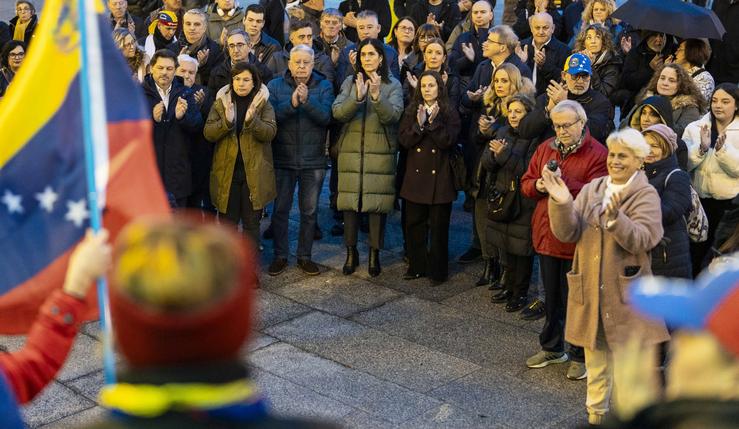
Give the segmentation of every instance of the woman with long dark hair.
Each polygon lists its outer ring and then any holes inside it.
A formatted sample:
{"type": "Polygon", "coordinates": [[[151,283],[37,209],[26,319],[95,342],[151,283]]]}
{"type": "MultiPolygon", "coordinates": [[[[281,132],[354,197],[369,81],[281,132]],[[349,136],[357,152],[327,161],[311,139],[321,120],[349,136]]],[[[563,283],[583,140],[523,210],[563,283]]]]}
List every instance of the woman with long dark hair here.
{"type": "Polygon", "coordinates": [[[400,69],[400,75],[401,83],[405,80],[406,74],[415,67],[419,59],[419,54],[416,49],[415,35],[417,26],[414,20],[407,16],[398,19],[391,32],[390,46],[396,49],[398,53],[398,58],[400,69]]]}
{"type": "Polygon", "coordinates": [[[416,65],[406,76],[406,81],[404,87],[404,91],[407,100],[410,100],[412,95],[415,91],[420,75],[425,71],[435,71],[441,75],[444,82],[450,105],[456,109],[459,105],[461,94],[459,75],[447,65],[448,56],[446,47],[442,39],[434,38],[426,43],[421,57],[416,65]]]}
{"type": "Polygon", "coordinates": [[[204,129],[204,135],[207,140],[215,144],[211,174],[210,187],[211,198],[220,215],[235,225],[242,223],[243,230],[258,248],[259,242],[259,224],[263,208],[276,197],[276,185],[271,144],[277,130],[274,111],[268,100],[268,91],[262,83],[258,70],[255,65],[241,62],[234,65],[231,71],[231,84],[225,86],[219,90],[204,129]]]}
{"type": "Polygon", "coordinates": [[[400,144],[408,151],[404,179],[400,194],[406,205],[405,226],[409,267],[403,279],[410,280],[428,275],[434,285],[444,282],[448,275],[448,237],[452,203],[457,197],[449,158],[454,147],[460,126],[460,120],[455,107],[450,105],[442,75],[435,71],[424,71],[420,76],[412,101],[406,109],[400,124],[400,144]]]}
{"type": "Polygon", "coordinates": [[[382,246],[384,237],[384,216],[393,209],[395,198],[395,181],[397,134],[397,125],[403,112],[403,97],[401,83],[390,75],[382,43],[375,39],[365,39],[357,45],[357,70],[354,75],[346,78],[332,107],[334,119],[345,124],[336,146],[339,170],[337,208],[344,211],[344,241],[347,248],[347,257],[343,269],[345,275],[353,274],[358,264],[357,238],[360,213],[368,213],[370,250],[368,268],[370,276],[380,275],[379,250],[382,246]]]}

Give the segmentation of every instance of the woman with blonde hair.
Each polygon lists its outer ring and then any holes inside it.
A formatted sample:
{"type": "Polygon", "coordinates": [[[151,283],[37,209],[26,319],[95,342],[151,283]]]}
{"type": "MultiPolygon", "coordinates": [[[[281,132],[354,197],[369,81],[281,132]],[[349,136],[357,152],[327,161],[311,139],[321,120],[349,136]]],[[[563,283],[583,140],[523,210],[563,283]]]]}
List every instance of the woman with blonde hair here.
{"type": "Polygon", "coordinates": [[[494,72],[491,83],[483,95],[484,110],[486,118],[481,120],[479,124],[481,134],[486,137],[491,137],[496,129],[505,124],[505,118],[507,114],[506,99],[513,95],[521,93],[533,97],[535,93],[535,89],[531,80],[521,75],[520,71],[515,65],[508,63],[502,63],[494,72]],[[487,123],[496,123],[500,126],[494,128],[487,123]]]}
{"type": "Polygon", "coordinates": [[[139,46],[133,34],[128,29],[122,28],[118,28],[113,31],[114,42],[123,55],[132,73],[133,78],[139,82],[143,82],[144,76],[146,77],[149,59],[145,52],[139,46]]]}
{"type": "Polygon", "coordinates": [[[615,0],[590,0],[586,5],[581,16],[580,25],[575,29],[579,32],[574,36],[573,42],[577,40],[579,34],[586,30],[587,27],[593,24],[600,24],[604,26],[610,31],[612,39],[614,42],[622,30],[622,24],[620,20],[611,17],[617,6],[615,0]]]}

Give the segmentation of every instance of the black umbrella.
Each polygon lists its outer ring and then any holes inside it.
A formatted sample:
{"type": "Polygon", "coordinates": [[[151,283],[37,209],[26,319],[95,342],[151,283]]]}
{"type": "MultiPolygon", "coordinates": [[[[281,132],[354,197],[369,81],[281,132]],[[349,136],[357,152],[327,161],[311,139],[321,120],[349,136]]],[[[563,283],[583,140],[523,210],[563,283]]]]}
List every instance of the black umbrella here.
{"type": "Polygon", "coordinates": [[[650,30],[676,36],[683,39],[694,38],[707,38],[721,40],[726,31],[722,23],[713,11],[696,5],[678,0],[629,0],[613,12],[612,17],[623,20],[637,29],[650,30]]]}

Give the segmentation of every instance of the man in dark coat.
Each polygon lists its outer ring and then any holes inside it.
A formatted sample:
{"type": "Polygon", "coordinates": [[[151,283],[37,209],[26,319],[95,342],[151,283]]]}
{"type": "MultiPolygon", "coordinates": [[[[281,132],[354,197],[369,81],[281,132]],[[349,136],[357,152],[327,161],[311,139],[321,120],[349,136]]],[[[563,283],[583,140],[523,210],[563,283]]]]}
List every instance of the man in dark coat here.
{"type": "MultiPolygon", "coordinates": [[[[371,10],[364,10],[358,14],[356,18],[359,41],[372,38],[381,40],[381,26],[378,20],[377,14],[371,10]]],[[[356,44],[353,43],[348,45],[341,51],[338,62],[335,83],[336,87],[340,87],[345,79],[354,73],[356,63],[359,59],[356,49],[356,44]]],[[[383,42],[384,51],[389,70],[396,79],[400,80],[400,70],[398,60],[398,53],[394,48],[383,42]]]]}
{"type": "Polygon", "coordinates": [[[202,123],[198,105],[181,78],[175,76],[177,61],[175,54],[167,49],[155,52],[151,62],[151,73],[145,77],[143,88],[152,113],[154,134],[153,139],[158,168],[172,208],[185,207],[187,199],[192,191],[190,157],[190,142],[189,133],[196,132],[202,123]]]}
{"type": "Polygon", "coordinates": [[[379,37],[374,37],[384,40],[389,33],[392,26],[392,17],[388,0],[344,0],[339,5],[339,9],[344,16],[345,33],[348,39],[356,43],[362,40],[357,31],[357,21],[361,12],[366,11],[374,12],[377,16],[380,27],[379,33],[379,37]]]}
{"type": "Polygon", "coordinates": [[[263,64],[267,64],[272,54],[282,49],[282,44],[263,31],[265,24],[265,10],[261,5],[253,4],[246,8],[245,14],[243,22],[244,28],[250,39],[251,48],[258,61],[263,64]]]}
{"type": "Polygon", "coordinates": [[[238,62],[245,62],[257,65],[262,82],[269,82],[273,76],[272,72],[263,64],[259,62],[251,51],[249,45],[249,38],[247,33],[241,29],[230,32],[227,38],[227,49],[228,55],[224,57],[223,61],[212,69],[210,77],[208,82],[208,86],[213,93],[217,93],[222,87],[231,83],[231,78],[230,74],[232,65],[238,62]]]}
{"type": "Polygon", "coordinates": [[[448,63],[461,76],[463,88],[465,88],[471,77],[474,73],[477,67],[485,58],[482,51],[482,45],[487,39],[488,30],[493,20],[494,16],[490,3],[486,1],[477,1],[472,7],[470,13],[471,26],[470,30],[460,34],[454,43],[449,55],[448,63]]]}
{"type": "Polygon", "coordinates": [[[412,17],[418,26],[428,22],[433,22],[438,26],[443,40],[447,40],[457,22],[459,21],[460,12],[456,0],[420,0],[409,10],[408,15],[412,17]]]}
{"type": "MultiPolygon", "coordinates": [[[[18,5],[18,8],[30,9],[30,13],[32,13],[30,20],[26,26],[23,39],[27,46],[31,43],[36,27],[38,23],[38,15],[36,15],[35,9],[31,3],[25,2],[18,5]]],[[[19,16],[14,16],[9,22],[9,33],[11,37],[14,37],[16,25],[19,21],[19,16]]]]}
{"type": "Polygon", "coordinates": [[[318,50],[313,46],[313,27],[309,22],[297,20],[291,23],[290,29],[289,42],[286,44],[285,49],[274,53],[267,64],[267,66],[274,76],[279,76],[287,69],[291,50],[294,46],[303,45],[314,47],[315,57],[314,66],[315,70],[319,72],[333,85],[335,77],[335,68],[331,60],[325,53],[318,50]]]}
{"type": "Polygon", "coordinates": [[[265,19],[264,31],[282,46],[286,42],[287,30],[286,23],[289,23],[289,18],[285,9],[287,0],[265,0],[262,5],[265,9],[264,19],[265,19]]]}
{"type": "Polygon", "coordinates": [[[520,49],[516,48],[516,52],[532,71],[532,75],[537,95],[544,94],[551,80],[558,80],[562,69],[569,53],[569,47],[553,37],[554,25],[551,15],[546,12],[530,16],[529,21],[530,30],[533,36],[523,40],[520,49]]]}
{"type": "Polygon", "coordinates": [[[724,25],[726,32],[723,37],[723,40],[711,40],[711,46],[713,55],[706,68],[712,74],[716,85],[724,82],[739,83],[739,25],[739,0],[715,0],[712,9],[724,25]]]}
{"type": "Polygon", "coordinates": [[[616,90],[611,98],[616,104],[621,106],[622,111],[628,111],[633,107],[635,95],[645,87],[655,72],[664,64],[664,60],[672,53],[675,46],[673,36],[668,36],[663,33],[649,32],[644,32],[641,42],[636,47],[632,48],[625,57],[619,86],[620,90],[616,90]]]}
{"type": "Polygon", "coordinates": [[[334,99],[333,85],[320,74],[313,71],[315,53],[308,45],[298,45],[290,51],[288,71],[268,84],[271,103],[275,111],[275,117],[280,125],[272,145],[277,189],[274,212],[272,216],[272,226],[274,233],[274,259],[268,270],[268,275],[278,275],[285,270],[289,253],[288,222],[296,184],[298,188],[300,215],[300,224],[297,253],[298,265],[307,275],[316,275],[320,272],[316,264],[311,261],[311,251],[317,219],[319,197],[328,162],[325,147],[327,129],[331,119],[331,109],[334,99]]]}
{"type": "Polygon", "coordinates": [[[108,0],[107,5],[110,12],[109,18],[113,29],[118,28],[125,28],[129,30],[136,40],[145,36],[149,33],[142,19],[128,12],[128,4],[126,0],[108,0]]]}
{"type": "Polygon", "coordinates": [[[3,21],[0,21],[0,53],[8,41],[12,40],[12,37],[7,23],[3,21]]]}
{"type": "Polygon", "coordinates": [[[549,111],[558,103],[566,99],[577,101],[583,108],[587,114],[587,126],[594,139],[604,144],[607,137],[613,129],[613,108],[609,100],[599,92],[590,87],[591,64],[589,58],[582,54],[578,53],[572,55],[568,58],[561,76],[564,83],[551,82],[546,93],[537,97],[537,107],[523,119],[519,129],[523,136],[542,136],[542,138],[548,138],[554,135],[549,111]]]}
{"type": "Polygon", "coordinates": [[[184,37],[178,41],[180,48],[179,53],[188,55],[196,59],[198,63],[196,81],[197,84],[206,85],[209,81],[211,70],[223,61],[223,50],[220,45],[211,39],[206,35],[207,29],[207,15],[199,9],[191,9],[183,15],[184,25],[184,37]]]}

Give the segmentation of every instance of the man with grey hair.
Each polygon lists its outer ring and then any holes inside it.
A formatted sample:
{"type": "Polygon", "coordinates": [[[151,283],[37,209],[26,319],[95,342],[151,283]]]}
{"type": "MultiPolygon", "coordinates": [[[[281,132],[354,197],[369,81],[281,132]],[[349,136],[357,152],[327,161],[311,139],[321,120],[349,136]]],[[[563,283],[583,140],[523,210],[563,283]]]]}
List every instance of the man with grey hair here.
{"type": "Polygon", "coordinates": [[[259,74],[263,82],[269,82],[273,76],[272,72],[263,64],[259,62],[255,56],[251,51],[250,44],[250,39],[247,33],[242,29],[237,29],[229,32],[226,41],[227,55],[221,63],[212,70],[208,83],[208,87],[213,93],[217,93],[222,87],[231,83],[231,78],[230,74],[232,66],[239,62],[244,62],[255,65],[259,69],[259,74]]]}
{"type": "Polygon", "coordinates": [[[340,53],[350,42],[347,38],[342,30],[343,15],[338,9],[332,8],[326,8],[322,13],[319,21],[320,29],[320,33],[313,45],[319,46],[321,50],[329,56],[336,67],[340,53]]]}
{"type": "Polygon", "coordinates": [[[558,80],[566,59],[569,53],[569,47],[554,37],[555,25],[551,15],[547,13],[538,13],[529,17],[528,22],[532,36],[521,41],[520,46],[516,47],[515,52],[519,57],[532,71],[532,79],[538,95],[544,93],[551,80],[558,80]]]}
{"type": "MultiPolygon", "coordinates": [[[[113,29],[122,28],[128,29],[131,34],[137,39],[147,37],[147,28],[144,24],[143,20],[137,16],[131,14],[128,10],[128,4],[127,0],[107,0],[107,5],[110,12],[109,18],[113,29]]],[[[0,46],[2,46],[2,42],[0,42],[0,46]]]]}
{"type": "Polygon", "coordinates": [[[590,87],[590,81],[592,72],[590,59],[585,55],[578,52],[569,56],[566,61],[561,76],[562,82],[551,80],[545,92],[537,98],[537,107],[525,117],[518,128],[522,136],[542,136],[546,138],[554,135],[550,113],[556,104],[565,100],[577,101],[587,114],[587,128],[595,139],[603,143],[610,132],[614,128],[613,119],[614,114],[613,107],[608,99],[601,93],[590,87]]]}
{"type": "Polygon", "coordinates": [[[561,242],[554,235],[550,227],[548,211],[549,199],[542,181],[542,170],[547,169],[562,178],[574,199],[583,187],[594,179],[608,174],[606,165],[607,149],[591,136],[586,126],[587,116],[582,106],[574,100],[563,100],[549,111],[555,136],[540,144],[536,150],[521,181],[522,194],[537,201],[532,220],[532,234],[534,249],[539,256],[541,273],[544,290],[545,323],[539,337],[541,350],[529,358],[526,363],[529,368],[542,368],[551,364],[561,363],[572,360],[566,378],[577,380],[587,377],[582,348],[571,346],[566,353],[564,335],[568,292],[567,273],[571,270],[575,244],[561,242]]]}
{"type": "Polygon", "coordinates": [[[272,147],[277,191],[272,218],[272,227],[274,235],[274,259],[268,269],[268,275],[277,276],[286,269],[289,252],[288,221],[296,185],[298,189],[300,220],[297,254],[299,268],[308,275],[317,275],[321,272],[311,258],[312,245],[317,221],[318,201],[328,162],[325,145],[327,130],[331,120],[331,109],[334,98],[333,86],[323,75],[314,71],[314,50],[308,45],[299,44],[292,48],[289,55],[288,71],[268,83],[270,98],[279,126],[272,147]]]}
{"type": "Polygon", "coordinates": [[[185,54],[195,59],[198,63],[198,71],[196,77],[196,83],[204,85],[208,83],[212,69],[223,61],[224,56],[223,51],[219,44],[208,37],[207,33],[208,17],[201,9],[189,9],[183,16],[183,29],[184,37],[179,40],[180,49],[179,54],[185,54]]]}

